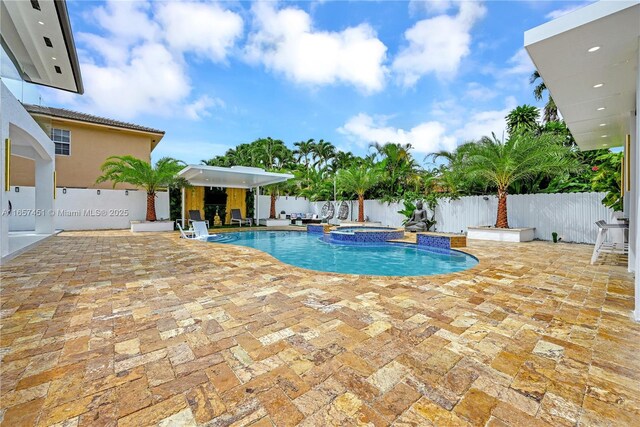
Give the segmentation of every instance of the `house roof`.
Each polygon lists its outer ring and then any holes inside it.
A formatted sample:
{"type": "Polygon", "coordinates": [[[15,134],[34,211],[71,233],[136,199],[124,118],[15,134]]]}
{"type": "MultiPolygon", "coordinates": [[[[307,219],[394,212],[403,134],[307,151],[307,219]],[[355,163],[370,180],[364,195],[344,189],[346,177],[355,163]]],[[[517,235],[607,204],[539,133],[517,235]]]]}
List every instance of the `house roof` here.
{"type": "Polygon", "coordinates": [[[525,47],[529,54],[580,148],[586,150],[619,146],[624,144],[626,136],[631,133],[630,124],[635,114],[638,71],[638,39],[640,35],[640,4],[638,0],[626,1],[598,1],[527,31],[525,35],[525,47]]]}
{"type": "Polygon", "coordinates": [[[0,1],[0,44],[15,68],[15,72],[25,81],[81,94],[84,92],[79,64],[65,0],[32,0],[30,1],[0,1]]]}
{"type": "Polygon", "coordinates": [[[165,135],[165,131],[143,126],[92,115],[61,108],[48,107],[29,104],[23,104],[25,108],[29,113],[39,115],[90,123],[119,128],[161,135],[165,135]]]}

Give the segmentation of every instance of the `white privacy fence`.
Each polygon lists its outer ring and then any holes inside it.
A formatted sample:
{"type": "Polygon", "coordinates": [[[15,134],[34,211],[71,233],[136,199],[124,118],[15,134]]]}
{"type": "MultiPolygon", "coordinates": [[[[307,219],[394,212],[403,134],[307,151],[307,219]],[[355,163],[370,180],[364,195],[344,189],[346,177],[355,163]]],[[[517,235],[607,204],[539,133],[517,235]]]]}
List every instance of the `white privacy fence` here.
{"type": "MultiPolygon", "coordinates": [[[[123,229],[129,228],[131,220],[144,220],[146,216],[146,192],[133,190],[118,190],[100,189],[100,195],[97,189],[78,189],[68,188],[64,193],[62,188],[58,188],[55,203],[55,228],[66,230],[123,229]]],[[[12,205],[12,212],[9,219],[9,231],[15,231],[35,230],[35,216],[43,213],[35,211],[35,187],[20,187],[17,193],[13,186],[7,196],[12,205]]],[[[158,192],[156,200],[156,215],[158,219],[168,219],[170,215],[169,210],[169,192],[158,192]]]]}
{"type": "MultiPolygon", "coordinates": [[[[508,195],[508,218],[510,227],[535,227],[535,239],[550,240],[552,232],[557,232],[564,242],[594,243],[597,231],[595,221],[602,219],[610,221],[613,211],[600,203],[606,193],[561,193],[549,194],[508,195]]],[[[449,201],[441,200],[436,210],[436,230],[444,232],[466,232],[468,226],[489,225],[495,224],[497,208],[497,196],[469,196],[449,201]]],[[[401,226],[405,217],[397,212],[404,207],[403,203],[384,203],[377,200],[365,200],[365,215],[369,221],[375,221],[390,226],[401,226]]],[[[303,198],[290,197],[279,197],[276,205],[278,214],[282,209],[288,213],[319,213],[325,202],[309,202],[303,198]]],[[[269,209],[269,196],[261,196],[260,214],[262,218],[268,217],[269,209]]],[[[350,219],[357,220],[358,201],[349,201],[351,208],[350,219]]]]}

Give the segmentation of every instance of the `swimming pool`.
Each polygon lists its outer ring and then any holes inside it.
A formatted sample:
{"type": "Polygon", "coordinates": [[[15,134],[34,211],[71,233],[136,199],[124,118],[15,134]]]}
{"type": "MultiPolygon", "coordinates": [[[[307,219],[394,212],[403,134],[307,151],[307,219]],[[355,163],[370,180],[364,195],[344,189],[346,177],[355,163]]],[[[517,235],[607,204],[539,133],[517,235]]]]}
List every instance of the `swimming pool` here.
{"type": "Polygon", "coordinates": [[[340,273],[387,276],[418,276],[450,273],[465,270],[474,266],[478,263],[477,259],[467,254],[453,250],[419,248],[415,245],[386,243],[367,243],[337,244],[325,242],[318,234],[294,231],[254,231],[250,232],[224,233],[212,236],[207,240],[211,242],[234,244],[254,248],[268,253],[284,263],[311,270],[340,273]]]}

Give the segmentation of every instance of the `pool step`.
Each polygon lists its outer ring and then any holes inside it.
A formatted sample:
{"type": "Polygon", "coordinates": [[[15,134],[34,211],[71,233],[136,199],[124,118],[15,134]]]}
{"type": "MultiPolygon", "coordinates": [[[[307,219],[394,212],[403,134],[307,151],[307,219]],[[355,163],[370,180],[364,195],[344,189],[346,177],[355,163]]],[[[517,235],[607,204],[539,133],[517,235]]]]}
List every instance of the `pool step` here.
{"type": "Polygon", "coordinates": [[[397,239],[389,240],[389,242],[403,243],[410,244],[416,244],[417,242],[417,234],[415,233],[405,233],[404,237],[401,239],[397,239]]]}

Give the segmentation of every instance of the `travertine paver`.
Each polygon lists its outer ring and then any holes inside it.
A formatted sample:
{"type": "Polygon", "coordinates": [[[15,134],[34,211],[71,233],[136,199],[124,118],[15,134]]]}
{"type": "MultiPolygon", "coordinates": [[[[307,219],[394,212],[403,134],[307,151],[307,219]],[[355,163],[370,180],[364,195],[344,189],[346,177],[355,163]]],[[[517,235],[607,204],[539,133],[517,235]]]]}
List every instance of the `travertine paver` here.
{"type": "Polygon", "coordinates": [[[637,425],[640,413],[640,326],[630,320],[634,284],[624,265],[612,256],[594,266],[588,265],[592,246],[535,242],[523,244],[469,242],[468,251],[480,258],[480,264],[469,271],[440,276],[386,278],[321,273],[290,267],[261,252],[243,247],[181,240],[174,234],[143,234],[115,231],[62,233],[1,267],[0,343],[1,425],[136,426],[327,425],[477,425],[506,426],[637,425]]]}

